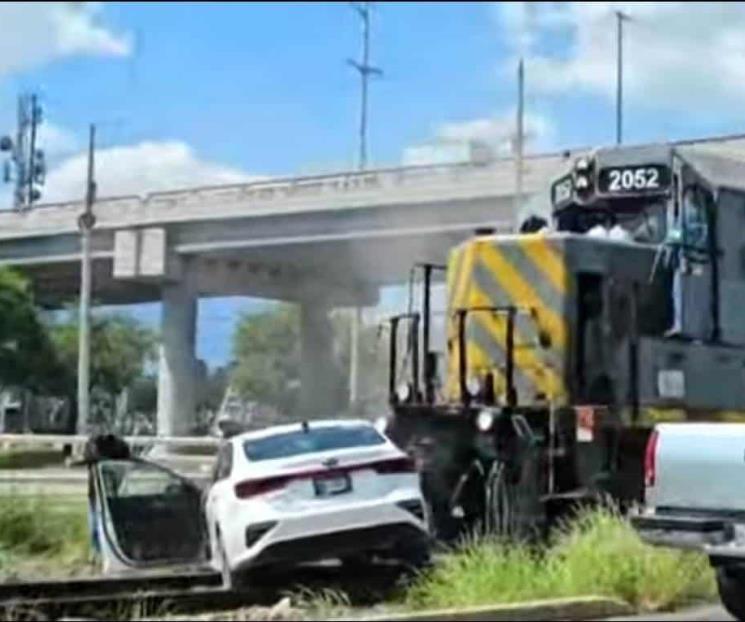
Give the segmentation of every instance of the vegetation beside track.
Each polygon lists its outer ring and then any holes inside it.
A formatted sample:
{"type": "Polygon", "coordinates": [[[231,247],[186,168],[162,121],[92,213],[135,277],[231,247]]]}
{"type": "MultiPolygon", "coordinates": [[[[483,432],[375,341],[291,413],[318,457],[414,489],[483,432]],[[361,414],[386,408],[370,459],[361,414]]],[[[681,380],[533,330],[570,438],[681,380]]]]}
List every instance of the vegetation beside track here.
{"type": "MultiPolygon", "coordinates": [[[[547,547],[541,548],[526,544],[508,544],[492,538],[473,538],[457,549],[438,558],[435,566],[394,589],[384,589],[379,597],[388,601],[374,607],[373,611],[391,613],[416,610],[505,604],[535,600],[589,596],[603,596],[621,600],[641,611],[673,609],[693,602],[717,598],[714,578],[706,557],[694,553],[651,547],[642,542],[626,520],[611,509],[583,513],[575,520],[556,530],[547,547]]],[[[84,502],[61,498],[16,496],[0,498],[0,580],[74,576],[90,573],[86,507],[84,502]]],[[[331,586],[317,591],[294,588],[290,596],[294,611],[339,615],[362,603],[331,586]]],[[[251,619],[255,609],[236,611],[229,619],[251,619]]],[[[137,619],[125,614],[120,619],[137,619]]]]}
{"type": "Polygon", "coordinates": [[[627,521],[610,508],[582,513],[578,518],[556,530],[548,548],[541,550],[528,545],[509,544],[493,539],[474,539],[457,551],[444,556],[430,571],[422,574],[406,592],[404,602],[408,609],[461,607],[508,603],[541,599],[597,595],[619,599],[640,610],[666,610],[695,601],[715,599],[716,595],[714,576],[705,556],[694,553],[654,547],[644,544],[627,521]]]}
{"type": "Polygon", "coordinates": [[[84,500],[51,495],[37,496],[9,495],[0,497],[0,580],[5,580],[75,576],[92,573],[93,568],[89,563],[89,542],[86,505],[84,500]]]}

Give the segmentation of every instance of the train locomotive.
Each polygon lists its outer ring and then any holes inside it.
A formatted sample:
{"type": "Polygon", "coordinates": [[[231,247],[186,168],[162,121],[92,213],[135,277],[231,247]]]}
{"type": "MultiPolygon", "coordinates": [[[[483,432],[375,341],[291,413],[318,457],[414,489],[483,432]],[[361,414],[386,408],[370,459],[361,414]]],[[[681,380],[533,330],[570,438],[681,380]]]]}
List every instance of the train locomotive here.
{"type": "Polygon", "coordinates": [[[474,529],[518,536],[544,532],[557,517],[580,504],[611,497],[623,508],[643,499],[646,447],[651,428],[657,421],[745,421],[745,162],[693,145],[660,144],[594,150],[567,160],[565,172],[554,180],[545,199],[545,227],[526,226],[521,233],[499,234],[481,230],[450,251],[446,266],[419,264],[423,295],[407,312],[390,319],[389,435],[418,459],[435,533],[445,540],[474,529]],[[444,271],[446,348],[438,354],[431,346],[433,285],[444,271]]]}

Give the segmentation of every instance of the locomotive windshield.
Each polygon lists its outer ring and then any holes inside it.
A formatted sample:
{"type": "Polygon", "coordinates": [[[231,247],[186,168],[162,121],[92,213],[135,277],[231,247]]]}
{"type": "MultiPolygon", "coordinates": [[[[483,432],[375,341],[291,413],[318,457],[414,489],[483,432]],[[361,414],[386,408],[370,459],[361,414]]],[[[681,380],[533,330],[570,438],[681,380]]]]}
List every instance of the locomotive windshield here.
{"type": "Polygon", "coordinates": [[[621,158],[616,150],[599,151],[589,156],[581,156],[574,161],[570,171],[552,183],[550,195],[554,217],[559,230],[581,233],[587,233],[598,227],[620,231],[624,238],[643,243],[660,243],[664,237],[666,220],[665,215],[666,204],[673,190],[673,177],[668,154],[662,154],[645,149],[630,153],[626,151],[621,158]]]}

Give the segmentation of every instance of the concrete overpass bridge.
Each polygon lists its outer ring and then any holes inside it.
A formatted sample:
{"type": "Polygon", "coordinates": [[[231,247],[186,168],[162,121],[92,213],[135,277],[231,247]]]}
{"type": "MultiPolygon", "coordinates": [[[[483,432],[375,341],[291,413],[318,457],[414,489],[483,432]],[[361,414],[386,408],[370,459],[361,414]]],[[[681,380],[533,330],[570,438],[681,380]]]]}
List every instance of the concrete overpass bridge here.
{"type": "MultiPolygon", "coordinates": [[[[194,409],[196,308],[199,297],[241,295],[290,301],[300,304],[303,360],[301,371],[305,407],[312,412],[323,412],[332,349],[328,312],[331,308],[374,305],[380,286],[403,282],[411,265],[417,261],[445,262],[448,249],[484,225],[510,231],[516,224],[514,163],[510,158],[487,163],[395,168],[159,192],[146,195],[98,199],[94,209],[97,221],[93,236],[93,294],[96,304],[121,304],[162,301],[162,333],[159,386],[158,425],[160,434],[174,435],[188,433],[194,409]]],[[[52,308],[78,296],[80,252],[77,219],[83,208],[81,201],[37,206],[27,212],[0,211],[0,265],[16,267],[30,276],[38,302],[52,308]]],[[[528,157],[524,165],[524,194],[547,191],[549,181],[561,168],[567,153],[528,157]]],[[[742,150],[739,140],[717,139],[716,144],[726,143],[742,150]]]]}
{"type": "MultiPolygon", "coordinates": [[[[146,196],[102,198],[95,203],[96,225],[93,235],[93,298],[97,304],[124,304],[163,301],[158,418],[159,433],[174,435],[188,432],[194,408],[195,336],[198,297],[240,295],[291,301],[301,305],[303,361],[301,379],[307,409],[318,412],[325,410],[323,397],[332,381],[328,376],[332,349],[328,312],[331,308],[375,305],[380,286],[404,281],[413,262],[445,260],[449,248],[483,225],[509,231],[515,225],[514,168],[510,159],[483,165],[472,164],[402,168],[285,179],[153,193],[146,196]]],[[[75,299],[79,290],[80,251],[77,219],[83,208],[81,201],[38,206],[27,212],[0,211],[0,264],[20,269],[30,277],[37,301],[51,308],[75,299]]],[[[537,189],[556,170],[560,156],[545,156],[526,160],[525,192],[537,189]]]]}

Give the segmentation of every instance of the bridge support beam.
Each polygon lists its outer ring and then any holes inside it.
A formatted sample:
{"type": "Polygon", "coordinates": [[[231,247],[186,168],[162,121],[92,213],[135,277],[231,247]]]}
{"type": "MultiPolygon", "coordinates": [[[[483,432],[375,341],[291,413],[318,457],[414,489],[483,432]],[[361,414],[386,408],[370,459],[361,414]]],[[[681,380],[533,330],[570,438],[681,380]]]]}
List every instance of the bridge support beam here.
{"type": "Polygon", "coordinates": [[[304,300],[301,304],[301,321],[300,332],[301,336],[300,401],[300,413],[310,418],[334,416],[339,405],[337,397],[339,390],[338,373],[334,364],[333,347],[333,332],[329,314],[329,304],[316,298],[304,300]]]}
{"type": "Polygon", "coordinates": [[[195,407],[196,365],[195,348],[197,309],[197,297],[188,280],[164,284],[162,291],[161,337],[160,351],[157,414],[157,434],[163,436],[188,435],[195,423],[195,407]]]}

